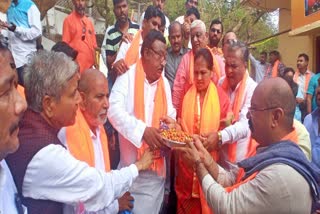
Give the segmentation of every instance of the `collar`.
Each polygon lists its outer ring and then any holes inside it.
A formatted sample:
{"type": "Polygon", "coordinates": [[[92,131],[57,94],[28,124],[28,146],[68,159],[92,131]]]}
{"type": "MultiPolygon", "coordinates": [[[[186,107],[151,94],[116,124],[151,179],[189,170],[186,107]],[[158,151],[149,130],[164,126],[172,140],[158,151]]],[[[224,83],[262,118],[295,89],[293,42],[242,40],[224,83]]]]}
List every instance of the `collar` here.
{"type": "Polygon", "coordinates": [[[100,137],[100,131],[99,127],[97,128],[96,129],[96,135],[93,133],[91,129],[90,130],[90,136],[92,139],[96,139],[100,137]]]}
{"type": "Polygon", "coordinates": [[[307,74],[310,74],[312,72],[308,70],[303,74],[298,70],[298,74],[299,76],[303,76],[307,74]]]}
{"type": "MultiPolygon", "coordinates": [[[[134,28],[134,25],[130,19],[128,17],[129,24],[129,28],[134,28]]],[[[120,31],[119,28],[119,23],[117,20],[114,26],[116,30],[120,31]]]]}
{"type": "MultiPolygon", "coordinates": [[[[182,46],[179,52],[179,55],[184,55],[185,54],[187,49],[186,49],[182,46]]],[[[172,47],[169,47],[168,49],[168,53],[172,53],[170,54],[175,55],[172,50],[172,47]]]]}

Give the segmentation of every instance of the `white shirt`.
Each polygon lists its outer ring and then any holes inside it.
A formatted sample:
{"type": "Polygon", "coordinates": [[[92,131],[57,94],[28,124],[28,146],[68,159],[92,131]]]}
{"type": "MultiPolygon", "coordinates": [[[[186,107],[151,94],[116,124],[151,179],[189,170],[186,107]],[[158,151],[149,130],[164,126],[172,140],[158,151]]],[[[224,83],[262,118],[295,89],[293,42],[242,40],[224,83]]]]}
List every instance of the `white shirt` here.
{"type": "Polygon", "coordinates": [[[28,63],[29,58],[30,58],[32,53],[36,51],[36,40],[42,33],[42,28],[40,18],[40,13],[36,5],[32,5],[28,11],[28,21],[30,28],[26,28],[18,26],[16,26],[16,28],[14,32],[9,31],[9,48],[11,51],[15,61],[15,63],[17,67],[18,68],[28,63]]]}
{"type": "MultiPolygon", "coordinates": [[[[307,74],[310,74],[312,78],[313,74],[314,76],[313,72],[312,72],[308,70],[303,74],[299,73],[297,80],[297,83],[299,87],[299,89],[304,96],[306,95],[307,91],[306,92],[305,90],[305,83],[307,74]]],[[[309,88],[306,89],[307,90],[309,88]]]]}
{"type": "Polygon", "coordinates": [[[59,145],[50,144],[37,152],[28,165],[26,171],[23,182],[22,190],[24,197],[30,197],[34,199],[50,200],[60,202],[66,204],[75,205],[80,202],[84,204],[86,210],[91,211],[97,211],[102,210],[111,205],[113,201],[123,195],[129,188],[138,175],[138,168],[133,164],[128,167],[106,173],[107,172],[90,167],[84,162],[76,160],[66,149],[59,145]]]}
{"type": "MultiPolygon", "coordinates": [[[[16,207],[15,200],[15,195],[17,192],[17,190],[13,180],[12,176],[8,167],[4,159],[3,161],[0,161],[0,214],[18,214],[18,211],[16,207]]],[[[24,213],[26,214],[27,213],[26,209],[24,209],[24,213]]]]}
{"type": "MultiPolygon", "coordinates": [[[[100,130],[98,127],[96,130],[96,136],[90,129],[90,136],[92,140],[94,152],[95,162],[95,168],[100,170],[105,171],[105,167],[103,151],[102,146],[100,139],[100,130]]],[[[117,214],[119,210],[119,206],[117,198],[107,207],[103,210],[101,210],[97,212],[85,212],[82,214],[113,214],[111,213],[117,214]]],[[[58,137],[61,142],[67,147],[68,147],[67,139],[66,134],[66,128],[64,127],[62,128],[61,128],[58,134],[58,137]]],[[[77,212],[76,212],[80,205],[70,206],[72,205],[65,205],[64,208],[64,214],[77,214],[77,212]]]]}
{"type": "Polygon", "coordinates": [[[182,25],[184,22],[184,15],[178,17],[174,20],[180,23],[182,25]]]}
{"type": "MultiPolygon", "coordinates": [[[[250,135],[250,131],[247,117],[246,117],[248,110],[251,105],[251,99],[256,86],[257,86],[256,82],[252,78],[248,76],[247,80],[243,99],[240,113],[238,121],[231,125],[225,128],[221,131],[222,143],[223,144],[237,142],[237,153],[236,162],[240,161],[244,159],[247,151],[248,141],[250,135]]],[[[239,88],[240,84],[239,83],[234,91],[228,90],[227,94],[230,100],[231,106],[234,104],[235,98],[236,93],[239,88]]],[[[221,158],[228,160],[227,155],[227,151],[223,150],[222,155],[225,158],[221,158]]],[[[219,86],[224,82],[225,76],[219,80],[219,86]]]]}
{"type": "MultiPolygon", "coordinates": [[[[144,84],[145,123],[134,116],[134,102],[135,92],[134,88],[135,80],[135,70],[136,65],[132,65],[128,71],[117,78],[113,87],[109,100],[110,106],[108,112],[108,117],[114,128],[118,130],[120,143],[120,160],[119,167],[123,167],[135,162],[137,159],[137,151],[142,145],[142,140],[145,128],[152,125],[152,114],[154,106],[154,99],[158,81],[151,84],[145,79],[144,84]]],[[[135,199],[133,213],[152,214],[159,213],[164,194],[164,185],[165,179],[159,176],[154,172],[148,170],[141,173],[130,189],[131,193],[135,199]]],[[[176,118],[176,111],[172,105],[170,84],[164,76],[164,82],[167,101],[167,112],[169,117],[176,118]]]]}
{"type": "MultiPolygon", "coordinates": [[[[170,34],[169,33],[168,29],[170,25],[170,21],[168,17],[164,14],[163,14],[165,17],[165,23],[166,21],[165,26],[164,36],[166,37],[170,34]]],[[[140,18],[140,23],[139,21],[140,29],[142,29],[143,19],[144,21],[145,12],[143,12],[140,18]]]]}

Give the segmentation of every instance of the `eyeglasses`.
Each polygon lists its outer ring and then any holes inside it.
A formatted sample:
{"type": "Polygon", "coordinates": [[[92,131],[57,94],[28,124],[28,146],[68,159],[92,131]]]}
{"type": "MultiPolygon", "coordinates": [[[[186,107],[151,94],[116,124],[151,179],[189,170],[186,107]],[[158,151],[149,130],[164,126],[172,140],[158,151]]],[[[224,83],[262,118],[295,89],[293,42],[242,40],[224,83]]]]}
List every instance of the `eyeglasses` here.
{"type": "Polygon", "coordinates": [[[152,48],[152,45],[149,49],[153,51],[156,55],[157,57],[156,56],[157,59],[155,60],[160,60],[161,62],[166,61],[166,54],[163,54],[156,51],[152,48]]]}
{"type": "Polygon", "coordinates": [[[86,26],[85,22],[81,19],[82,27],[82,33],[81,40],[84,41],[85,40],[86,30],[86,26]]]}
{"type": "Polygon", "coordinates": [[[213,28],[212,28],[209,30],[213,33],[217,32],[215,33],[219,34],[221,33],[221,30],[213,28]]]}
{"type": "Polygon", "coordinates": [[[273,106],[275,107],[261,108],[262,109],[250,107],[248,109],[249,114],[252,115],[252,112],[257,111],[265,111],[278,108],[277,106],[273,106]]]}

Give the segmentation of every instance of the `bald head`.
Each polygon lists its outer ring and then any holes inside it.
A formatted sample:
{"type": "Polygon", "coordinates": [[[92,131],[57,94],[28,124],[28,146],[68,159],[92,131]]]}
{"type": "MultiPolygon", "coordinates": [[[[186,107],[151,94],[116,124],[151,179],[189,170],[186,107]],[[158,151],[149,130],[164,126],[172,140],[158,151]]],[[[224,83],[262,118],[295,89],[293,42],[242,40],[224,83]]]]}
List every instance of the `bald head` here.
{"type": "Polygon", "coordinates": [[[292,128],[293,119],[295,110],[296,103],[295,98],[291,89],[287,82],[283,79],[279,77],[275,77],[277,78],[271,78],[263,80],[256,88],[253,95],[252,99],[253,99],[258,96],[260,97],[260,100],[262,100],[265,108],[269,108],[274,107],[282,108],[285,113],[286,118],[285,121],[286,126],[289,126],[286,128],[292,128]]]}
{"type": "Polygon", "coordinates": [[[81,75],[81,79],[80,77],[78,89],[81,92],[83,92],[87,93],[98,80],[106,81],[107,82],[106,78],[102,72],[96,69],[86,69],[81,75]]]}
{"type": "Polygon", "coordinates": [[[95,133],[98,127],[98,126],[102,125],[106,122],[107,118],[107,110],[109,106],[108,99],[108,82],[106,78],[103,73],[96,69],[88,69],[83,72],[80,79],[78,89],[82,98],[82,101],[80,105],[80,109],[90,128],[93,133],[95,133]]]}

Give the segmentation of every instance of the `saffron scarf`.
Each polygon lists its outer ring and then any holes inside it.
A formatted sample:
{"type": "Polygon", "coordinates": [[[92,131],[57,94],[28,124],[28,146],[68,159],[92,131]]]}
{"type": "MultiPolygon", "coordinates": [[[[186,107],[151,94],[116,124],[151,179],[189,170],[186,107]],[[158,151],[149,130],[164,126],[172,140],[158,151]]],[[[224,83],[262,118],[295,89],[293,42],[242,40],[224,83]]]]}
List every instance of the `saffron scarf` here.
{"type": "MultiPolygon", "coordinates": [[[[76,123],[72,126],[66,127],[66,137],[67,141],[68,149],[73,156],[77,159],[85,162],[90,166],[95,168],[95,157],[92,139],[91,140],[90,129],[88,124],[80,110],[78,110],[76,118],[76,123]]],[[[102,125],[99,126],[100,134],[100,140],[103,152],[104,163],[106,171],[110,171],[110,160],[109,155],[108,142],[106,134],[104,129],[102,125]]]]}
{"type": "MultiPolygon", "coordinates": [[[[219,95],[216,87],[214,83],[210,82],[206,94],[204,98],[202,109],[201,110],[199,96],[195,84],[193,84],[186,94],[183,100],[182,111],[181,123],[183,130],[190,134],[200,134],[209,132],[218,131],[220,123],[220,106],[219,95]],[[199,130],[199,133],[196,133],[195,130],[199,130]]],[[[200,198],[202,213],[212,213],[207,203],[204,195],[200,186],[200,184],[194,171],[192,169],[193,175],[191,176],[184,175],[184,178],[182,178],[181,183],[183,186],[183,179],[192,179],[192,191],[191,195],[196,198],[200,198]]],[[[216,151],[211,152],[211,154],[214,159],[217,160],[218,155],[216,151]]],[[[179,160],[179,167],[184,167],[183,162],[179,160]]]]}
{"type": "MultiPolygon", "coordinates": [[[[248,72],[246,71],[243,78],[240,82],[239,84],[240,84],[236,92],[235,99],[232,106],[232,110],[234,117],[232,123],[234,123],[239,120],[239,117],[243,101],[245,93],[246,84],[248,76],[248,72]]],[[[236,160],[237,147],[237,143],[233,142],[235,143],[229,144],[228,145],[228,154],[230,161],[234,163],[236,160]]],[[[230,87],[230,86],[227,78],[225,78],[221,86],[227,94],[230,87]]]]}
{"type": "MultiPolygon", "coordinates": [[[[144,89],[145,73],[143,68],[141,59],[139,59],[136,65],[135,82],[134,89],[135,87],[134,108],[134,113],[136,118],[141,120],[145,122],[145,108],[144,93],[144,89]]],[[[160,118],[167,115],[167,101],[164,82],[162,75],[158,81],[154,99],[154,107],[152,115],[152,127],[159,128],[160,118]]],[[[151,166],[151,170],[155,171],[160,176],[165,177],[164,160],[163,157],[155,160],[151,166]]],[[[138,159],[140,159],[145,151],[149,146],[144,142],[143,142],[141,147],[138,151],[138,159]]]]}
{"type": "Polygon", "coordinates": [[[271,77],[277,77],[278,75],[278,68],[280,61],[278,60],[276,60],[273,67],[272,68],[272,72],[271,77]]]}
{"type": "Polygon", "coordinates": [[[142,30],[139,30],[134,37],[128,50],[127,51],[126,55],[124,60],[127,66],[129,67],[137,62],[139,58],[139,50],[141,35],[142,30]]]}

